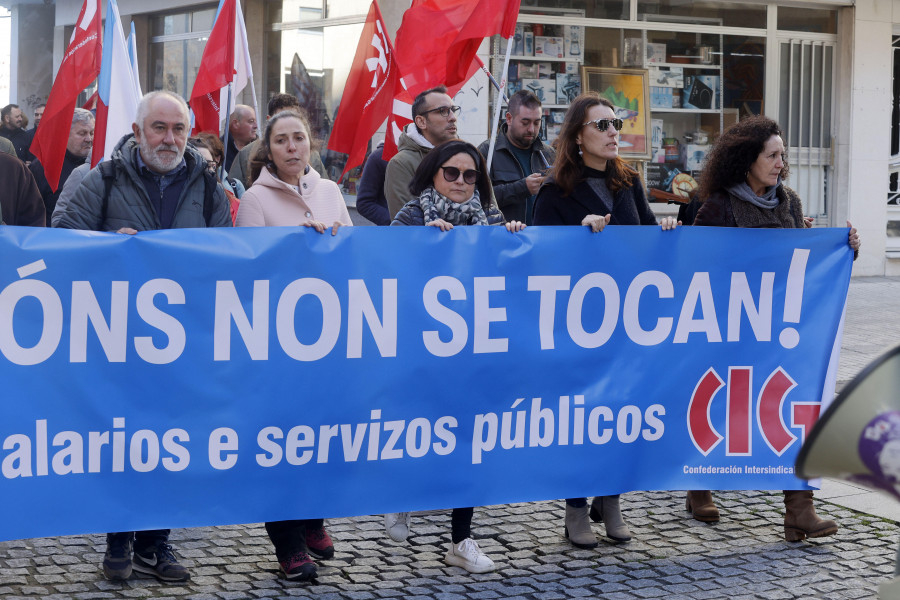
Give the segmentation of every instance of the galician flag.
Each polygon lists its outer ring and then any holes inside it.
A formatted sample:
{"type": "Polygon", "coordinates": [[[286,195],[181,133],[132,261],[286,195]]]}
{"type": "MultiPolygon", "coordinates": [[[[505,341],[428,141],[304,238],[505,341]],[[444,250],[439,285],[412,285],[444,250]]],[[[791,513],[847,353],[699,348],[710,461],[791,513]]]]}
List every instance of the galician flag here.
{"type": "Polygon", "coordinates": [[[115,146],[123,135],[131,133],[141,95],[140,88],[135,86],[137,79],[130,60],[116,0],[108,0],[103,46],[103,55],[98,84],[98,94],[94,141],[92,150],[91,165],[94,166],[102,160],[109,158],[115,146]]]}

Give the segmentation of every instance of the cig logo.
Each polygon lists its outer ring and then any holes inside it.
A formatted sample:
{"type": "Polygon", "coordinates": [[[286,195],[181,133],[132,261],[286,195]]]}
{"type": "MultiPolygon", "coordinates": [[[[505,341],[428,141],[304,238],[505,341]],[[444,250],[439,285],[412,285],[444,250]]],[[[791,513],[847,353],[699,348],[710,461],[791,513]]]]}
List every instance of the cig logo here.
{"type": "Polygon", "coordinates": [[[755,420],[764,441],[774,454],[781,456],[798,438],[791,429],[801,429],[801,443],[819,416],[821,404],[817,402],[793,402],[790,408],[791,421],[789,429],[783,419],[783,406],[788,395],[797,384],[781,366],[771,373],[761,387],[754,410],[752,383],[752,367],[729,367],[727,384],[712,367],[701,377],[691,397],[687,415],[687,426],[692,442],[705,457],[725,439],[727,456],[752,456],[753,425],[755,420]],[[713,425],[711,418],[711,409],[715,395],[726,386],[726,416],[725,435],[720,434],[713,425]]]}

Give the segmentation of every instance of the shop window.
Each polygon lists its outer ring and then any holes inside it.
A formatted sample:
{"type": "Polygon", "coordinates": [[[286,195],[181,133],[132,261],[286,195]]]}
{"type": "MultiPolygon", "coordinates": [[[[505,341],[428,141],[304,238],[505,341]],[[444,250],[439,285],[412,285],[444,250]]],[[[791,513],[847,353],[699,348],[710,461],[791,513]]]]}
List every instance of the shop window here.
{"type": "Polygon", "coordinates": [[[151,38],[150,51],[150,86],[152,90],[166,90],[187,98],[193,86],[207,40],[215,19],[216,7],[212,5],[188,12],[156,15],[150,17],[151,38]]]}
{"type": "MultiPolygon", "coordinates": [[[[626,42],[647,44],[638,54],[645,57],[639,65],[649,70],[651,115],[651,159],[645,169],[646,183],[650,197],[658,201],[686,201],[698,186],[706,156],[715,140],[724,130],[744,116],[763,113],[765,70],[765,38],[701,33],[647,31],[643,39],[626,38],[626,42]]],[[[634,62],[625,52],[626,64],[634,62]]]]}
{"type": "Polygon", "coordinates": [[[766,5],[762,4],[735,2],[729,2],[670,0],[636,0],[638,4],[638,18],[643,19],[647,16],[652,16],[654,21],[667,21],[666,17],[675,17],[679,23],[689,23],[693,20],[698,24],[702,24],[711,19],[719,20],[722,25],[737,27],[766,28],[766,5]]]}
{"type": "MultiPolygon", "coordinates": [[[[286,93],[296,96],[308,115],[313,137],[318,143],[318,150],[329,177],[336,181],[342,171],[347,156],[326,149],[335,117],[335,111],[344,90],[363,25],[359,24],[323,26],[315,21],[296,21],[300,10],[309,11],[325,5],[321,0],[277,0],[266,3],[266,25],[265,102],[275,94],[286,93]]],[[[368,10],[368,0],[361,14],[368,10]]]]}
{"type": "Polygon", "coordinates": [[[777,29],[814,33],[837,34],[837,10],[778,6],[777,11],[777,29]]]}

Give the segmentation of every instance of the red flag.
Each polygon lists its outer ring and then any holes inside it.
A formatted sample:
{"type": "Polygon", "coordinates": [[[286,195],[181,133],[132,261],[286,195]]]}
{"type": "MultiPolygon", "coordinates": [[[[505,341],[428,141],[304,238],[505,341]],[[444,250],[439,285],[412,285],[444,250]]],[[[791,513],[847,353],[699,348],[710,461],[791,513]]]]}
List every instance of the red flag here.
{"type": "Polygon", "coordinates": [[[393,49],[377,3],[372,1],[359,42],[334,125],[328,143],[329,148],[349,155],[348,159],[341,177],[350,169],[362,163],[368,141],[391,111],[396,77],[396,66],[393,49]]]}
{"type": "Polygon", "coordinates": [[[396,59],[408,90],[413,97],[424,90],[440,85],[451,87],[464,84],[479,67],[473,60],[483,39],[496,34],[506,38],[513,36],[521,0],[416,0],[404,14],[402,22],[396,36],[396,59]]]}
{"type": "Polygon", "coordinates": [[[40,126],[36,132],[30,150],[41,162],[49,185],[55,191],[58,185],[77,97],[99,75],[102,54],[101,35],[100,0],[85,0],[78,17],[76,26],[51,90],[40,126]]]}
{"type": "Polygon", "coordinates": [[[193,133],[204,131],[219,135],[220,119],[221,89],[234,80],[235,68],[236,0],[224,0],[222,4],[203,52],[200,67],[191,94],[189,103],[195,118],[193,133]]]}
{"type": "Polygon", "coordinates": [[[97,109],[97,104],[99,96],[98,92],[96,90],[81,107],[86,110],[92,111],[97,109]]]}
{"type": "Polygon", "coordinates": [[[402,80],[399,80],[395,86],[396,91],[391,106],[391,112],[388,118],[384,147],[382,151],[382,158],[387,161],[396,154],[398,150],[397,143],[398,145],[400,135],[412,121],[411,108],[414,99],[404,87],[402,80]]]}

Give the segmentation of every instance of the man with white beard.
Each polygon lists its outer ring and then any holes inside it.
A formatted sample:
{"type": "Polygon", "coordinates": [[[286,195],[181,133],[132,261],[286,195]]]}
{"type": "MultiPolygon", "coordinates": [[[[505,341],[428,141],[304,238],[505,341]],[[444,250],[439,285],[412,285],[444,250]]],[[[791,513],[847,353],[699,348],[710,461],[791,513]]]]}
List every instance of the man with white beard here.
{"type": "MultiPolygon", "coordinates": [[[[199,153],[187,144],[190,128],[188,107],[184,100],[168,92],[158,91],[147,94],[140,102],[132,134],[122,137],[110,159],[101,163],[87,174],[75,194],[62,209],[55,227],[134,234],[147,230],[194,227],[232,226],[230,208],[222,188],[199,153]]],[[[177,560],[168,542],[169,530],[107,533],[107,548],[103,563],[103,573],[110,580],[124,580],[130,578],[133,570],[152,575],[163,581],[181,582],[190,580],[190,574],[177,560]]],[[[109,398],[113,402],[128,403],[132,395],[124,389],[120,398],[109,398]]]]}
{"type": "Polygon", "coordinates": [[[158,229],[231,226],[230,209],[223,190],[207,167],[207,163],[187,142],[190,131],[189,111],[185,100],[169,92],[157,91],[145,95],[139,104],[132,134],[124,136],[118,143],[110,159],[88,173],[78,189],[58,216],[54,226],[64,228],[125,233],[158,229]]]}

